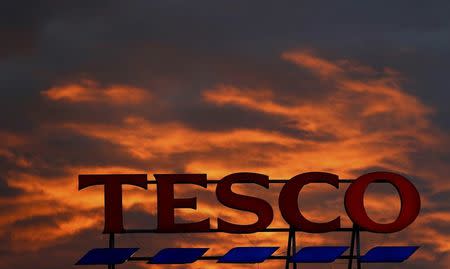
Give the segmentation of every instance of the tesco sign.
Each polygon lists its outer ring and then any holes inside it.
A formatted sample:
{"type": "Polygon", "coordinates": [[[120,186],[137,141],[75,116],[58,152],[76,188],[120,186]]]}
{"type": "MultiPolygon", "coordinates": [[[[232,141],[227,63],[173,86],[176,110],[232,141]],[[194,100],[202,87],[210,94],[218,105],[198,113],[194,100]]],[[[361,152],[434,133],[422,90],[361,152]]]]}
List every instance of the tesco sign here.
{"type": "MultiPolygon", "coordinates": [[[[415,186],[404,176],[390,172],[374,172],[365,174],[351,181],[343,199],[347,215],[354,224],[367,231],[377,233],[392,233],[400,231],[413,223],[420,211],[420,196],[415,186]],[[364,206],[364,197],[367,187],[373,182],[386,182],[395,187],[398,192],[401,204],[401,208],[398,217],[390,223],[378,223],[369,217],[364,206]]],[[[217,219],[219,232],[232,233],[253,233],[264,231],[272,223],[274,215],[272,206],[263,198],[239,194],[232,191],[233,184],[254,184],[264,188],[269,189],[271,181],[267,175],[256,173],[242,172],[228,175],[218,181],[215,191],[217,199],[223,205],[230,208],[254,213],[257,217],[256,223],[246,225],[228,222],[220,218],[217,219]]],[[[189,198],[175,198],[174,193],[174,185],[179,184],[193,184],[206,188],[209,182],[206,174],[155,174],[157,189],[157,232],[167,233],[178,232],[201,232],[210,230],[210,217],[199,222],[185,223],[176,223],[174,213],[176,208],[187,208],[196,209],[197,201],[195,197],[189,198]]],[[[341,221],[339,216],[327,222],[319,223],[308,220],[301,212],[298,205],[298,199],[303,187],[309,184],[319,183],[328,184],[338,189],[340,181],[337,175],[324,172],[308,172],[297,175],[286,181],[279,194],[278,205],[282,216],[289,225],[297,230],[312,233],[322,233],[335,231],[341,228],[341,221]]],[[[131,185],[146,189],[149,183],[146,174],[109,174],[105,175],[79,175],[79,190],[96,185],[103,185],[105,202],[104,233],[120,233],[124,232],[122,208],[122,185],[131,185]]]]}

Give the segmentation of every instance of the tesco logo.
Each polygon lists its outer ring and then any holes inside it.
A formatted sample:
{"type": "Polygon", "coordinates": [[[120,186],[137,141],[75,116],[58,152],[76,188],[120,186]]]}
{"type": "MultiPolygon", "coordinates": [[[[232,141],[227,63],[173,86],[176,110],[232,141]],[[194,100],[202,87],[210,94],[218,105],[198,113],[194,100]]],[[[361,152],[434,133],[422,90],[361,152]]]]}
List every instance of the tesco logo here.
{"type": "MultiPolygon", "coordinates": [[[[122,185],[131,185],[146,189],[149,184],[157,184],[157,227],[156,232],[167,233],[178,232],[204,232],[210,230],[210,217],[199,222],[185,223],[176,223],[174,213],[176,208],[187,208],[196,209],[197,201],[195,197],[189,198],[175,198],[174,193],[174,185],[179,184],[193,184],[206,188],[209,182],[217,184],[215,191],[217,200],[226,207],[253,213],[257,216],[257,220],[252,224],[246,225],[228,222],[220,218],[217,219],[218,227],[217,232],[234,233],[253,233],[264,231],[272,223],[274,215],[272,206],[263,198],[239,194],[232,191],[232,185],[237,184],[254,184],[260,187],[269,189],[272,182],[267,175],[257,173],[242,172],[230,174],[217,181],[209,181],[206,174],[154,174],[156,181],[147,181],[147,174],[121,174],[79,175],[79,190],[96,185],[104,185],[105,211],[105,220],[104,233],[122,233],[126,231],[123,225],[122,202],[122,185]]],[[[352,181],[340,180],[337,175],[324,172],[307,172],[295,176],[288,180],[283,181],[284,185],[279,193],[278,204],[281,215],[290,227],[309,233],[323,233],[335,231],[341,228],[341,221],[339,216],[325,223],[319,223],[308,220],[301,212],[298,205],[298,199],[304,186],[317,183],[328,184],[338,189],[340,183],[350,183],[343,199],[347,215],[354,224],[367,231],[377,233],[392,233],[400,231],[413,223],[420,211],[420,196],[415,186],[404,176],[390,172],[375,172],[365,174],[352,181]],[[398,192],[401,204],[401,208],[398,217],[390,223],[378,223],[369,217],[364,206],[364,197],[367,187],[373,182],[383,182],[391,184],[398,192]]]]}

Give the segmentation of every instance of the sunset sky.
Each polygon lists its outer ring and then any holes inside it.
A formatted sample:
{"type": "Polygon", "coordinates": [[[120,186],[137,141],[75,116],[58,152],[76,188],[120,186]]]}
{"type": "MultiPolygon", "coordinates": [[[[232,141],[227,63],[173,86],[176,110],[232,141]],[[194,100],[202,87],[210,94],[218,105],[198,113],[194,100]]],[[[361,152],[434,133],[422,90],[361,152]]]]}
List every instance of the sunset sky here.
{"type": "MultiPolygon", "coordinates": [[[[421,194],[422,210],[415,222],[401,233],[383,235],[364,233],[362,237],[362,253],[377,245],[421,245],[420,249],[406,263],[398,265],[370,265],[363,268],[426,268],[447,269],[450,263],[450,89],[450,1],[236,1],[232,0],[164,1],[45,1],[8,1],[0,9],[0,268],[30,268],[41,269],[82,268],[74,265],[89,249],[108,246],[107,236],[103,235],[103,187],[92,187],[78,192],[78,175],[101,173],[146,173],[151,180],[156,173],[207,173],[209,179],[218,179],[235,172],[258,172],[279,179],[288,179],[303,172],[322,171],[336,174],[343,178],[355,178],[371,171],[391,171],[402,174],[412,181],[421,194]]],[[[138,256],[151,256],[164,247],[209,247],[208,255],[219,255],[236,246],[279,246],[278,255],[286,254],[287,233],[243,235],[209,234],[145,235],[119,235],[116,240],[119,247],[139,247],[138,256]]],[[[219,217],[245,224],[255,221],[255,215],[226,208],[216,201],[213,185],[205,189],[184,185],[176,189],[177,197],[198,197],[198,210],[177,210],[177,221],[196,221],[209,217],[214,228],[219,217]]],[[[313,221],[327,221],[341,214],[343,226],[351,225],[343,207],[345,184],[338,191],[330,186],[307,186],[300,197],[301,210],[313,221]]],[[[124,223],[127,228],[156,228],[156,198],[155,185],[147,190],[133,187],[124,188],[124,223]]],[[[382,223],[396,219],[401,204],[394,188],[382,184],[369,187],[365,202],[370,216],[382,223]]],[[[281,268],[283,262],[271,261],[257,265],[218,265],[213,261],[201,261],[189,266],[151,266],[144,263],[127,263],[116,268],[281,268]]],[[[299,246],[349,245],[350,235],[342,233],[314,234],[299,233],[299,246]]],[[[262,197],[271,202],[275,212],[273,227],[287,227],[276,208],[280,185],[267,189],[260,187],[236,187],[236,191],[262,197]]],[[[347,268],[342,261],[333,264],[309,265],[300,268],[347,268]]]]}

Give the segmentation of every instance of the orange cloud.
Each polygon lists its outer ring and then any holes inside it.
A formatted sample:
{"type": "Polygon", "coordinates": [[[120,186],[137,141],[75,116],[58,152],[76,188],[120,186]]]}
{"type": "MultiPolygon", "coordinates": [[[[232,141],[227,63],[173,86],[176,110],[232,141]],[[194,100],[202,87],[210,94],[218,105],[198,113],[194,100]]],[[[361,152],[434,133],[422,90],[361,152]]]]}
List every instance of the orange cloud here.
{"type": "Polygon", "coordinates": [[[116,105],[122,105],[139,104],[149,100],[151,96],[149,92],[143,89],[124,85],[114,85],[103,88],[93,81],[84,80],[83,82],[63,85],[54,87],[42,92],[41,94],[51,100],[56,101],[64,101],[72,103],[82,103],[87,102],[106,103],[116,105]]]}
{"type": "MultiPolygon", "coordinates": [[[[125,167],[72,167],[67,169],[67,176],[50,180],[44,177],[26,173],[10,173],[7,177],[8,186],[22,190],[24,193],[16,197],[0,198],[0,204],[6,207],[15,208],[0,216],[0,235],[6,232],[12,233],[15,248],[25,247],[35,250],[51,245],[55,241],[94,227],[98,227],[100,233],[103,222],[104,192],[102,187],[98,186],[78,191],[77,179],[79,174],[88,173],[145,173],[145,172],[125,167]],[[41,217],[51,217],[56,219],[56,223],[51,223],[47,225],[20,227],[22,226],[10,226],[17,222],[41,217]],[[58,220],[57,216],[63,216],[68,214],[70,217],[58,220]],[[13,231],[9,231],[8,227],[12,227],[13,231]]],[[[154,213],[155,207],[150,206],[156,203],[156,197],[153,192],[128,186],[124,188],[123,206],[125,211],[136,205],[146,204],[145,209],[150,213],[154,213]]]]}
{"type": "Polygon", "coordinates": [[[102,217],[98,215],[88,215],[84,212],[85,215],[76,215],[67,219],[59,220],[55,223],[47,225],[37,225],[21,228],[13,227],[14,231],[12,233],[13,249],[20,251],[24,249],[24,246],[27,246],[27,250],[31,251],[35,251],[47,246],[51,246],[57,240],[63,239],[80,232],[86,229],[91,228],[94,226],[101,226],[102,221],[102,217]]]}
{"type": "Polygon", "coordinates": [[[317,73],[323,77],[327,77],[337,75],[345,71],[337,64],[327,60],[317,57],[310,53],[305,51],[297,51],[295,52],[286,52],[281,55],[282,59],[296,63],[297,63],[317,73]]]}
{"type": "Polygon", "coordinates": [[[123,124],[114,126],[114,125],[73,123],[67,123],[63,127],[88,136],[102,139],[124,147],[134,156],[145,160],[152,157],[163,156],[169,156],[173,154],[187,152],[202,152],[212,150],[219,148],[236,149],[242,145],[261,144],[265,143],[279,145],[288,147],[299,142],[295,138],[291,138],[276,132],[272,132],[261,130],[239,129],[217,132],[196,130],[178,122],[166,123],[154,123],[141,118],[131,117],[124,119],[123,124]]]}
{"type": "MultiPolygon", "coordinates": [[[[432,110],[415,97],[407,93],[401,86],[402,79],[399,74],[389,69],[376,73],[370,68],[347,61],[332,62],[318,57],[307,52],[287,52],[282,55],[283,59],[290,61],[317,74],[320,79],[326,79],[334,84],[335,90],[321,99],[304,101],[300,99],[291,99],[289,103],[278,101],[275,92],[267,89],[260,89],[265,94],[257,94],[260,90],[222,84],[203,92],[203,96],[206,101],[219,105],[233,105],[264,113],[270,116],[282,117],[288,126],[311,134],[303,139],[297,138],[301,142],[289,150],[280,154],[274,153],[277,159],[283,159],[283,165],[278,164],[273,170],[283,171],[292,171],[293,167],[309,169],[324,169],[328,171],[346,171],[362,169],[373,166],[383,166],[396,171],[410,172],[412,168],[408,159],[412,148],[436,147],[441,139],[439,132],[431,124],[429,117],[432,110]],[[330,137],[330,139],[316,141],[315,137],[330,137]],[[359,75],[354,77],[355,71],[359,75]]],[[[216,160],[197,161],[195,166],[204,167],[216,167],[230,165],[216,160]]]]}
{"type": "Polygon", "coordinates": [[[1,131],[0,129],[0,139],[2,142],[2,146],[5,147],[14,147],[25,144],[26,142],[26,138],[20,135],[9,132],[1,131]]]}
{"type": "Polygon", "coordinates": [[[5,132],[0,130],[0,140],[2,143],[0,146],[0,157],[2,157],[17,165],[19,167],[30,167],[32,163],[28,159],[18,154],[16,149],[20,147],[24,147],[28,142],[26,137],[22,135],[14,134],[16,133],[5,132]]]}

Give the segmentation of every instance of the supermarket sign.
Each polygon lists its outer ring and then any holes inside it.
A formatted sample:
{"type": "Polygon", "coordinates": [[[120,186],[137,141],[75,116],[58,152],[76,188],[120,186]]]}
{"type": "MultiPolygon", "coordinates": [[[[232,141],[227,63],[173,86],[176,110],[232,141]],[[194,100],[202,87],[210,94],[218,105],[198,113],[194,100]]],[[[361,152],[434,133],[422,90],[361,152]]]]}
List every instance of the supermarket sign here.
{"type": "Polygon", "coordinates": [[[337,260],[347,260],[349,269],[355,261],[358,269],[365,263],[400,263],[406,261],[420,246],[374,246],[363,255],[361,251],[360,232],[384,233],[394,233],[404,229],[414,222],[420,212],[420,196],[415,186],[404,176],[389,172],[376,172],[365,174],[355,179],[339,179],[338,175],[322,172],[310,172],[297,175],[288,180],[280,179],[271,179],[265,174],[242,172],[228,175],[219,180],[208,180],[206,174],[154,174],[155,180],[147,180],[147,174],[95,174],[79,176],[79,190],[98,185],[104,186],[104,233],[109,234],[109,248],[92,248],[75,264],[80,265],[107,265],[109,269],[114,269],[117,264],[143,261],[149,264],[189,264],[202,260],[215,260],[219,263],[239,264],[254,263],[261,263],[267,260],[277,260],[285,262],[285,268],[296,267],[297,263],[331,263],[337,260]],[[165,248],[151,256],[133,256],[140,249],[135,247],[119,248],[115,246],[115,234],[140,233],[212,233],[240,234],[266,232],[275,233],[286,232],[288,236],[286,251],[277,252],[281,246],[237,246],[222,255],[206,255],[210,248],[204,247],[165,248]],[[211,229],[211,217],[196,222],[184,223],[176,223],[175,210],[180,208],[197,209],[197,197],[177,198],[174,191],[176,185],[195,185],[205,188],[209,185],[216,185],[215,192],[217,200],[223,205],[231,210],[238,210],[255,214],[257,218],[253,224],[245,224],[237,222],[231,222],[217,217],[217,228],[211,229]],[[341,227],[341,217],[337,213],[334,219],[320,223],[310,220],[301,213],[298,201],[304,187],[310,184],[328,184],[338,189],[342,183],[349,185],[342,200],[348,216],[353,223],[352,227],[341,227]],[[145,189],[150,185],[156,185],[157,205],[157,228],[147,227],[141,229],[126,229],[123,224],[122,189],[123,185],[130,185],[145,189]],[[373,183],[389,183],[398,191],[401,205],[400,211],[396,219],[389,223],[380,223],[370,218],[364,206],[364,197],[367,187],[373,183]],[[278,196],[278,207],[288,227],[270,227],[274,217],[274,211],[272,205],[262,197],[240,194],[233,191],[232,187],[239,184],[251,185],[255,188],[270,189],[271,184],[283,184],[278,196]],[[305,246],[297,251],[296,232],[315,233],[340,232],[351,232],[350,243],[338,246],[305,246]]]}
{"type": "Polygon", "coordinates": [[[130,185],[145,189],[150,184],[156,184],[157,206],[157,226],[154,232],[163,233],[185,233],[214,231],[228,233],[255,233],[265,231],[272,223],[274,216],[272,205],[261,197],[238,194],[232,190],[232,186],[238,184],[251,184],[258,188],[270,189],[270,184],[284,184],[278,196],[278,206],[282,216],[288,225],[298,231],[309,233],[323,233],[341,230],[341,215],[322,223],[312,221],[305,217],[299,208],[298,199],[302,194],[301,190],[308,184],[328,184],[338,189],[341,184],[349,184],[343,199],[346,212],[351,221],[362,230],[375,233],[394,233],[404,229],[414,222],[420,211],[420,196],[415,186],[404,176],[389,172],[376,172],[365,174],[354,180],[340,180],[337,175],[324,172],[310,172],[299,174],[288,180],[271,180],[267,175],[256,173],[242,172],[228,175],[219,180],[208,180],[206,174],[154,174],[155,180],[148,182],[146,174],[95,174],[79,176],[79,190],[98,185],[104,185],[104,233],[123,233],[127,231],[123,225],[122,190],[122,185],[130,185]],[[207,218],[197,222],[185,223],[176,223],[175,218],[175,209],[182,208],[197,209],[197,197],[185,198],[175,198],[174,187],[179,184],[200,186],[207,189],[208,184],[216,184],[215,192],[217,200],[223,205],[231,210],[239,210],[254,213],[258,219],[252,224],[233,223],[217,217],[217,229],[211,230],[211,218],[207,218]],[[364,196],[367,188],[370,184],[381,182],[391,184],[398,192],[401,205],[400,211],[396,219],[389,223],[379,223],[369,217],[364,206],[364,196]]]}

